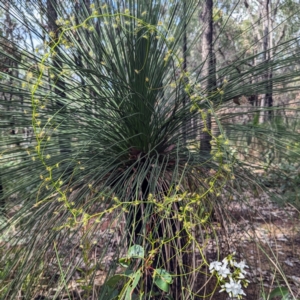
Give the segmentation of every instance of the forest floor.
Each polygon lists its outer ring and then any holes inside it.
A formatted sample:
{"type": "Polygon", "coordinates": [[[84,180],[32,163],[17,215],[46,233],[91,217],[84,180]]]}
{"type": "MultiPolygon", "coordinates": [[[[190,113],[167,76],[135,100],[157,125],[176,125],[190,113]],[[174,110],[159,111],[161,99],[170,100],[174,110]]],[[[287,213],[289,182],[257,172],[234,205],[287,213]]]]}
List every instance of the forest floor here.
{"type": "MultiPolygon", "coordinates": [[[[269,196],[264,193],[255,197],[251,192],[245,192],[244,199],[248,199],[243,203],[232,200],[228,207],[227,212],[230,217],[231,221],[226,223],[224,220],[222,227],[218,221],[213,225],[219,239],[217,247],[215,238],[208,242],[204,252],[209,263],[216,260],[219,252],[220,257],[219,260],[231,253],[235,252],[237,261],[244,260],[249,267],[246,269],[247,273],[247,278],[250,282],[248,287],[243,289],[246,294],[243,299],[250,300],[279,300],[300,299],[300,211],[291,205],[287,204],[283,206],[279,206],[270,200],[269,196]],[[271,292],[278,287],[289,288],[294,297],[289,298],[275,297],[270,298],[271,292]]],[[[195,299],[201,299],[222,300],[233,299],[225,292],[219,293],[221,288],[215,288],[216,281],[201,274],[206,273],[210,275],[209,270],[204,268],[196,283],[197,289],[201,290],[199,294],[203,297],[195,297],[195,299]],[[214,288],[216,292],[211,295],[214,288]]],[[[101,230],[105,232],[112,229],[110,221],[101,225],[101,230]]],[[[106,256],[108,265],[112,260],[114,247],[112,246],[111,253],[106,256]]],[[[99,284],[104,281],[106,274],[104,271],[102,275],[99,273],[99,284]]],[[[197,265],[201,265],[202,260],[200,255],[196,255],[197,259],[197,265]]],[[[116,232],[120,232],[120,227],[116,232]]],[[[119,243],[116,239],[115,244],[119,243]]]]}
{"type": "MultiPolygon", "coordinates": [[[[245,260],[247,266],[247,278],[250,282],[248,287],[243,289],[246,294],[243,299],[248,300],[277,300],[300,299],[300,212],[296,208],[289,204],[281,207],[270,201],[268,196],[264,194],[254,197],[249,191],[244,194],[245,203],[241,203],[233,199],[226,210],[231,219],[230,223],[223,221],[223,226],[218,222],[212,224],[219,239],[217,247],[215,238],[208,241],[204,252],[209,263],[216,260],[220,254],[219,261],[232,252],[236,252],[237,261],[245,260]],[[277,287],[289,288],[294,297],[288,298],[276,297],[270,298],[270,293],[277,287]]],[[[121,223],[113,222],[108,215],[93,231],[95,235],[89,238],[97,241],[89,252],[89,261],[95,261],[88,266],[91,270],[100,257],[103,264],[103,269],[97,271],[93,283],[93,289],[100,290],[107,276],[107,268],[113,263],[117,246],[124,235],[124,228],[121,223]]],[[[217,282],[202,275],[204,273],[210,274],[208,269],[203,269],[196,282],[197,288],[201,290],[197,299],[226,300],[231,299],[226,292],[219,293],[220,287],[215,288],[217,282]],[[214,289],[215,293],[211,294],[214,289]]],[[[69,240],[59,251],[61,257],[67,257],[63,264],[68,267],[70,263],[75,264],[71,257],[76,258],[79,268],[89,270],[79,258],[83,256],[83,249],[79,247],[81,236],[69,240]]],[[[83,299],[84,291],[81,287],[84,280],[80,271],[71,279],[68,288],[74,299],[83,299]]],[[[49,288],[42,288],[38,294],[48,297],[34,299],[51,299],[58,290],[54,285],[50,292],[49,288]]],[[[198,266],[202,263],[200,255],[196,255],[198,266]]],[[[66,295],[56,299],[69,299],[66,295]]]]}
{"type": "MultiPolygon", "coordinates": [[[[261,195],[257,198],[251,197],[247,197],[248,201],[244,205],[232,202],[229,209],[233,221],[226,225],[221,232],[223,240],[228,245],[223,245],[231,253],[235,251],[237,256],[238,260],[245,260],[249,267],[247,277],[250,282],[249,286],[243,290],[246,294],[243,299],[252,300],[261,300],[270,299],[271,292],[278,287],[289,288],[293,294],[293,297],[285,298],[278,296],[272,297],[272,300],[300,299],[300,212],[294,207],[288,204],[284,206],[280,207],[269,200],[268,195],[261,195]]],[[[205,299],[225,300],[230,299],[225,292],[219,293],[220,288],[218,288],[215,294],[205,299]]],[[[213,261],[217,257],[212,242],[211,253],[207,254],[213,261]]],[[[207,287],[208,292],[215,287],[212,281],[211,288],[207,287]]]]}

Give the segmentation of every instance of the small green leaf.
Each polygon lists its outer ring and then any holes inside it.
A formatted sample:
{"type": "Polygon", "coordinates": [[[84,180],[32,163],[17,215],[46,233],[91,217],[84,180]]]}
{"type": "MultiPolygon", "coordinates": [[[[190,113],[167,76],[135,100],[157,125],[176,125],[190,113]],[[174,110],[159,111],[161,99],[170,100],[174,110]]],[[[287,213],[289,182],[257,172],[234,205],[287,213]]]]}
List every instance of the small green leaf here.
{"type": "Polygon", "coordinates": [[[139,245],[133,245],[133,246],[129,248],[128,253],[128,257],[131,258],[144,258],[144,254],[145,255],[143,247],[139,245]]]}
{"type": "Polygon", "coordinates": [[[121,275],[115,275],[110,278],[108,280],[105,284],[105,285],[110,287],[112,288],[116,287],[118,283],[126,277],[127,276],[121,275]]]}
{"type": "Polygon", "coordinates": [[[288,299],[286,298],[289,294],[289,289],[285,287],[279,287],[275,288],[270,294],[270,297],[269,298],[271,299],[275,297],[280,296],[284,297],[284,299],[288,299]]]}
{"type": "Polygon", "coordinates": [[[141,277],[141,273],[139,270],[133,274],[132,275],[131,277],[133,278],[133,282],[130,284],[129,285],[126,292],[125,300],[132,300],[132,297],[134,289],[135,289],[139,282],[141,277]]]}
{"type": "Polygon", "coordinates": [[[109,294],[109,298],[106,300],[117,300],[119,295],[119,291],[118,290],[114,290],[110,293],[112,294],[109,294]]]}
{"type": "Polygon", "coordinates": [[[154,279],[154,283],[162,290],[166,292],[169,292],[169,284],[162,279],[162,278],[157,277],[154,279]]]}
{"type": "Polygon", "coordinates": [[[131,276],[134,272],[134,271],[130,269],[126,269],[124,273],[126,276],[131,276]]]}
{"type": "Polygon", "coordinates": [[[169,285],[173,282],[172,277],[166,270],[162,269],[156,269],[154,273],[154,283],[162,290],[166,292],[170,291],[169,290],[169,285]]]}
{"type": "Polygon", "coordinates": [[[171,284],[173,282],[173,278],[172,275],[165,270],[163,269],[156,269],[155,272],[155,277],[158,276],[164,279],[167,283],[171,284]]]}
{"type": "Polygon", "coordinates": [[[131,261],[129,258],[120,258],[119,261],[120,265],[124,267],[128,267],[130,265],[131,261]]]}

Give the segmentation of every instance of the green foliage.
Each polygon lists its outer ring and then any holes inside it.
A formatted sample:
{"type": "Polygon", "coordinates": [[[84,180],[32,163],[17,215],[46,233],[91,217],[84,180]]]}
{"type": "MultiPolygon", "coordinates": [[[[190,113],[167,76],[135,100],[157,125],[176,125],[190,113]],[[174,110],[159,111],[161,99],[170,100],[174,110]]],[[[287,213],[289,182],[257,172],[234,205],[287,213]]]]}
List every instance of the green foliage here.
{"type": "Polygon", "coordinates": [[[145,256],[143,247],[142,247],[139,245],[134,245],[129,248],[127,258],[142,258],[143,260],[144,256],[145,256]]]}
{"type": "Polygon", "coordinates": [[[173,280],[172,277],[166,270],[162,269],[155,269],[154,272],[154,282],[161,290],[165,292],[169,292],[169,285],[172,284],[173,280]]]}
{"type": "Polygon", "coordinates": [[[291,203],[298,208],[300,207],[300,202],[299,195],[300,191],[299,186],[300,186],[299,163],[297,162],[289,162],[285,159],[282,159],[281,162],[276,164],[276,166],[272,167],[267,171],[263,181],[267,185],[277,189],[278,193],[282,195],[282,204],[287,203],[291,203]]]}
{"type": "MultiPolygon", "coordinates": [[[[285,140],[279,138],[285,128],[279,124],[269,127],[259,124],[259,117],[262,111],[277,111],[276,107],[249,109],[250,120],[243,123],[231,120],[246,114],[235,110],[232,97],[270,92],[263,76],[268,69],[273,68],[272,84],[274,95],[299,89],[298,69],[293,67],[298,61],[298,50],[290,55],[288,46],[269,61],[251,65],[252,60],[261,58],[264,52],[215,66],[219,85],[209,95],[202,85],[207,79],[201,76],[203,62],[197,60],[187,68],[184,64],[182,45],[186,26],[198,12],[198,1],[148,1],[94,1],[87,6],[87,1],[51,1],[58,19],[49,18],[49,0],[45,6],[41,1],[12,1],[9,13],[18,20],[39,46],[32,49],[1,39],[1,54],[6,60],[17,64],[7,73],[1,69],[0,102],[2,112],[0,141],[2,193],[0,199],[6,202],[8,221],[1,223],[1,242],[10,250],[2,254],[1,263],[9,261],[10,268],[1,270],[1,278],[6,285],[1,288],[0,299],[15,299],[21,292],[24,299],[33,299],[41,293],[50,298],[50,290],[55,287],[55,298],[65,294],[72,298],[70,284],[79,272],[81,278],[76,282],[88,299],[94,293],[98,299],[150,299],[153,295],[159,299],[190,299],[194,295],[196,279],[206,273],[201,269],[210,264],[205,257],[208,235],[218,240],[212,218],[219,215],[218,224],[228,218],[225,193],[233,193],[243,182],[252,181],[254,186],[260,184],[253,170],[262,169],[262,158],[255,166],[238,156],[246,151],[239,143],[257,144],[267,151],[274,148],[281,154],[286,140],[296,140],[300,134],[286,130],[285,140]],[[200,151],[201,135],[205,131],[211,138],[212,151],[200,151]],[[217,134],[207,121],[208,113],[216,119],[217,134]],[[105,280],[96,286],[96,277],[100,269],[105,273],[105,280]],[[29,5],[39,13],[28,16],[29,5]],[[196,265],[196,250],[201,259],[200,265],[196,265]],[[113,252],[110,262],[105,264],[108,254],[113,252]],[[54,28],[54,22],[58,30],[48,32],[48,28],[54,28]],[[112,241],[115,235],[121,236],[117,242],[112,241]],[[45,288],[42,281],[45,277],[48,281],[45,288]],[[242,65],[242,75],[236,72],[242,65]]],[[[192,61],[192,53],[198,49],[203,28],[192,33],[186,53],[192,61]]],[[[217,10],[214,22],[223,21],[222,12],[217,10]]],[[[238,201],[244,201],[242,193],[238,201]]],[[[226,19],[221,27],[226,27],[226,19]]],[[[292,36],[290,43],[296,42],[292,36]]]]}
{"type": "MultiPolygon", "coordinates": [[[[139,299],[142,297],[149,297],[145,294],[144,287],[145,280],[145,276],[150,270],[153,282],[158,288],[164,292],[169,293],[169,287],[172,283],[173,279],[170,273],[163,269],[153,269],[150,264],[152,263],[153,257],[150,253],[149,257],[145,258],[144,253],[144,248],[139,245],[132,245],[128,250],[127,256],[119,259],[120,266],[127,267],[123,273],[115,275],[108,279],[104,286],[107,290],[107,294],[113,297],[109,299],[139,299]],[[137,265],[135,261],[138,259],[141,259],[141,264],[137,265]],[[135,265],[135,270],[130,268],[135,265]],[[121,287],[117,289],[119,285],[121,287]]],[[[149,296],[153,296],[155,292],[151,291],[149,296]]]]}
{"type": "Polygon", "coordinates": [[[279,297],[282,300],[287,300],[292,299],[291,297],[290,290],[288,288],[284,287],[278,287],[273,290],[272,291],[269,296],[268,299],[272,299],[277,298],[279,297]]]}

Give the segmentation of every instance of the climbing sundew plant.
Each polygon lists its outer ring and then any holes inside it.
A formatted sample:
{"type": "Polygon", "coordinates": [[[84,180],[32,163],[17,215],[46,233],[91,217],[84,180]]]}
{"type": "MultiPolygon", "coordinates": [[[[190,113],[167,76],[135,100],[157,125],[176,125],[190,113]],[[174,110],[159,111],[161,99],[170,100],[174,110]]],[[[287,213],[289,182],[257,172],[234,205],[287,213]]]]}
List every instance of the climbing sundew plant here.
{"type": "MultiPolygon", "coordinates": [[[[257,93],[268,93],[270,84],[264,84],[264,74],[271,66],[276,71],[271,78],[274,94],[296,89],[297,72],[291,67],[298,55],[282,51],[280,56],[245,70],[242,84],[235,72],[237,68],[261,57],[264,53],[233,62],[227,67],[216,61],[207,74],[207,56],[195,64],[193,53],[201,48],[207,24],[199,20],[199,31],[194,30],[195,15],[199,15],[209,1],[133,1],[55,1],[18,1],[0,6],[28,36],[33,48],[16,43],[18,56],[12,55],[10,49],[4,47],[1,53],[7,62],[11,60],[17,63],[13,71],[1,69],[1,107],[4,116],[1,143],[0,195],[4,221],[1,225],[0,299],[177,299],[212,298],[216,291],[218,299],[227,293],[241,298],[246,292],[240,286],[248,283],[242,260],[233,258],[232,254],[239,246],[231,242],[235,206],[247,207],[249,199],[247,192],[264,190],[253,171],[260,168],[249,164],[237,155],[239,138],[246,136],[254,141],[266,140],[267,131],[250,117],[249,125],[231,121],[245,112],[232,111],[233,99],[253,90],[253,81],[257,80],[257,93]]],[[[253,115],[274,109],[249,107],[249,114],[253,115]]],[[[218,42],[219,35],[211,43],[211,47],[218,42]]],[[[247,227],[248,237],[254,240],[247,227]]],[[[296,138],[297,133],[291,134],[291,138],[296,138]]]]}

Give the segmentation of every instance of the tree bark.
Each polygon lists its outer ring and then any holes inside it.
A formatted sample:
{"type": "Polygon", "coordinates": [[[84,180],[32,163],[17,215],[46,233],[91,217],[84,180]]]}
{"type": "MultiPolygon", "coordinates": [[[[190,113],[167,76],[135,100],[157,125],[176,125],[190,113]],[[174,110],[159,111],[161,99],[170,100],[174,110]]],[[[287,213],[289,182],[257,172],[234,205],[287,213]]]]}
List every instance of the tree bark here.
{"type": "Polygon", "coordinates": [[[264,20],[263,24],[264,28],[263,47],[264,59],[264,63],[266,63],[266,72],[264,77],[266,84],[266,92],[261,101],[260,106],[261,109],[259,119],[259,123],[262,124],[266,121],[271,117],[271,110],[265,112],[265,108],[267,107],[271,108],[273,105],[272,88],[273,90],[272,83],[272,70],[270,66],[272,55],[272,29],[270,28],[271,24],[271,0],[266,0],[263,2],[264,14],[264,20]]]}
{"type": "MultiPolygon", "coordinates": [[[[206,91],[206,96],[210,98],[211,92],[216,88],[215,58],[213,47],[213,0],[206,0],[203,6],[202,11],[200,16],[200,20],[203,24],[204,28],[202,35],[202,59],[203,63],[202,72],[202,78],[204,78],[204,87],[206,91]]],[[[209,155],[211,148],[211,142],[210,144],[212,138],[211,133],[211,114],[207,113],[207,116],[205,120],[202,119],[202,123],[200,135],[200,149],[201,155],[209,155]]]]}
{"type": "MultiPolygon", "coordinates": [[[[185,74],[187,73],[187,35],[186,16],[186,3],[185,0],[183,4],[184,14],[184,18],[183,22],[184,22],[183,42],[182,50],[183,56],[183,70],[185,74]]],[[[183,129],[182,127],[183,133],[183,140],[185,144],[186,144],[188,137],[188,130],[191,128],[187,128],[191,125],[189,122],[190,121],[185,118],[183,122],[183,129]]],[[[188,95],[183,88],[183,106],[186,108],[188,104],[189,99],[188,95]]],[[[188,77],[185,75],[184,78],[184,85],[187,85],[189,81],[188,77]]]]}

